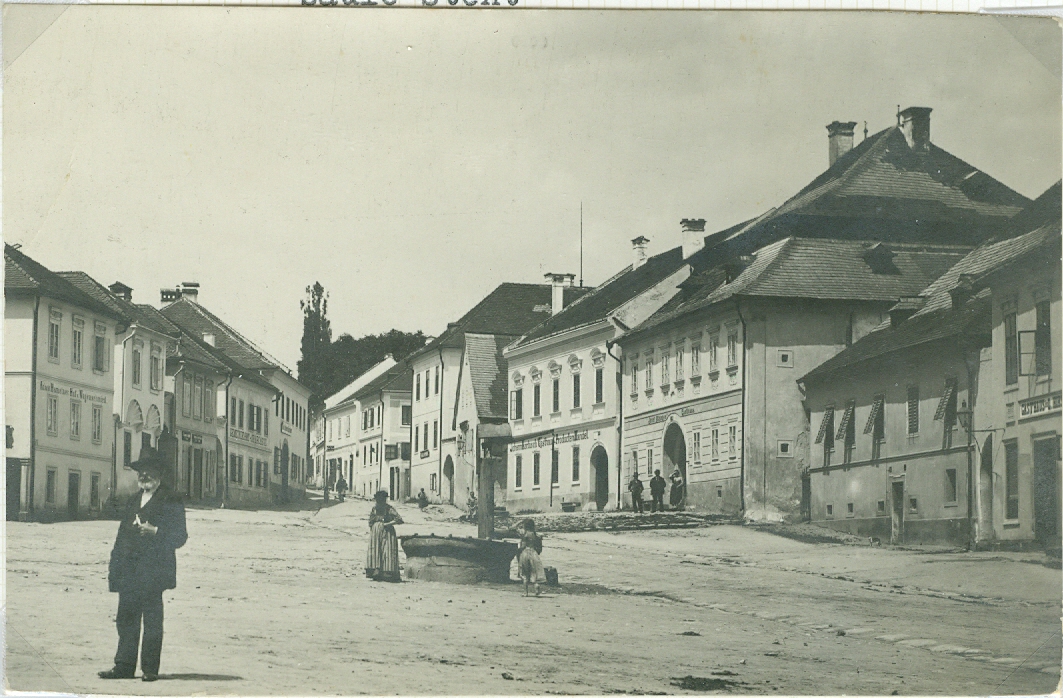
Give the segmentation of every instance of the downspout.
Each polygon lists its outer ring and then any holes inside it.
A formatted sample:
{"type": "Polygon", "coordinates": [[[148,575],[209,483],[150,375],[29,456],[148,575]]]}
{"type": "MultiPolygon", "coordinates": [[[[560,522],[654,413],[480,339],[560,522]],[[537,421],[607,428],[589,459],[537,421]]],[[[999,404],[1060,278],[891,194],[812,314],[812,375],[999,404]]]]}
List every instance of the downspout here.
{"type": "MultiPolygon", "coordinates": [[[[977,380],[977,371],[972,369],[972,358],[969,352],[965,352],[964,358],[967,375],[967,408],[969,415],[966,429],[967,443],[966,447],[967,469],[967,507],[968,529],[968,550],[974,550],[978,540],[976,528],[976,521],[973,515],[973,467],[972,436],[974,429],[974,412],[975,398],[977,391],[973,382],[977,380]]],[[[979,358],[975,355],[974,362],[978,362],[979,358]]]]}
{"type": "MultiPolygon", "coordinates": [[[[380,391],[380,405],[381,405],[379,426],[381,431],[379,439],[378,456],[378,487],[382,480],[382,471],[384,459],[384,432],[385,434],[383,419],[384,421],[384,409],[383,390],[380,391]]],[[[390,471],[389,473],[389,493],[390,491],[390,471]]],[[[401,493],[399,498],[401,501],[401,493]]]]}
{"type": "Polygon", "coordinates": [[[26,479],[27,495],[20,508],[24,510],[27,519],[31,517],[34,512],[34,492],[36,465],[36,426],[37,414],[36,410],[38,346],[39,340],[39,327],[38,323],[40,300],[40,296],[36,295],[33,319],[33,334],[31,372],[32,374],[30,436],[30,466],[28,470],[26,479]]]}
{"type": "Polygon", "coordinates": [[[182,362],[180,366],[174,375],[174,395],[175,399],[174,406],[174,431],[173,436],[176,441],[175,455],[176,461],[175,466],[173,487],[175,491],[180,488],[177,475],[180,469],[181,455],[181,446],[180,448],[181,439],[176,428],[177,416],[180,408],[176,401],[176,394],[180,384],[179,377],[186,365],[182,362]]]}
{"type": "Polygon", "coordinates": [[[738,297],[735,296],[735,307],[742,327],[743,349],[742,384],[743,398],[741,402],[741,411],[740,422],[742,426],[742,443],[740,463],[740,500],[741,512],[744,516],[746,509],[744,488],[746,467],[746,401],[748,381],[748,362],[746,358],[747,330],[746,322],[742,314],[738,297]]]}
{"type": "Polygon", "coordinates": [[[606,344],[607,350],[607,354],[616,360],[619,369],[616,374],[618,417],[616,430],[617,434],[616,453],[618,481],[617,482],[617,509],[620,510],[622,506],[622,465],[623,459],[622,450],[623,416],[622,382],[623,376],[622,366],[620,358],[614,355],[611,350],[616,343],[615,340],[607,340],[606,344]]]}
{"type": "Polygon", "coordinates": [[[440,387],[439,410],[439,423],[440,425],[438,437],[438,465],[437,484],[440,500],[442,503],[442,473],[443,459],[442,454],[443,432],[443,399],[445,392],[444,388],[445,382],[445,369],[442,352],[442,348],[440,345],[437,349],[440,361],[440,387]]]}
{"type": "Polygon", "coordinates": [[[229,486],[231,474],[229,470],[230,466],[229,447],[229,432],[232,418],[230,405],[229,390],[233,380],[233,374],[229,370],[227,381],[225,385],[225,395],[226,417],[224,446],[225,474],[224,480],[222,508],[225,508],[229,502],[229,486]]]}
{"type": "MultiPolygon", "coordinates": [[[[113,500],[117,495],[117,435],[118,425],[121,420],[122,412],[120,412],[117,420],[113,419],[115,435],[112,450],[112,467],[111,496],[113,500]]],[[[120,407],[124,412],[125,398],[125,383],[126,371],[125,360],[127,355],[126,350],[126,344],[133,336],[132,329],[137,326],[134,324],[130,326],[130,334],[122,342],[122,377],[120,387],[120,407]]]]}

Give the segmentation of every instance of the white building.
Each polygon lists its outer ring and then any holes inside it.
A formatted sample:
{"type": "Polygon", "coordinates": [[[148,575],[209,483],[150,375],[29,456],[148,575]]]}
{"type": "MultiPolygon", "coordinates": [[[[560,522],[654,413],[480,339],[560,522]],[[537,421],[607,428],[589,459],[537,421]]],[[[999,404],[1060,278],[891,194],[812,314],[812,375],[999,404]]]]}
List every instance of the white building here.
{"type": "Polygon", "coordinates": [[[106,501],[117,493],[120,481],[112,455],[115,442],[113,342],[117,329],[131,321],[10,245],[5,245],[5,306],[4,329],[5,375],[5,407],[7,439],[7,510],[9,519],[54,520],[98,515],[106,501]]]}

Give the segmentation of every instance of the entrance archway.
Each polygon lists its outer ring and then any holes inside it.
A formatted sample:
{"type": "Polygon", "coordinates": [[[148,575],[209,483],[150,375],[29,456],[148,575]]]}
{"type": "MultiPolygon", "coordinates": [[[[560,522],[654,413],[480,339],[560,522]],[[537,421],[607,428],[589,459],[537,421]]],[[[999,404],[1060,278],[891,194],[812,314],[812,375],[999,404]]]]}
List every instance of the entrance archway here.
{"type": "Polygon", "coordinates": [[[981,452],[979,476],[979,499],[978,503],[980,538],[987,539],[993,537],[993,442],[993,434],[989,434],[986,438],[981,452]]]}
{"type": "Polygon", "coordinates": [[[609,476],[608,457],[604,448],[600,445],[595,447],[591,454],[590,460],[595,472],[594,487],[593,497],[598,510],[600,511],[604,510],[609,500],[609,476]]]}
{"type": "Polygon", "coordinates": [[[681,506],[685,497],[687,482],[686,459],[686,447],[685,438],[681,428],[678,424],[673,422],[666,428],[663,444],[663,455],[665,470],[662,474],[667,478],[671,476],[672,472],[677,468],[679,469],[683,484],[682,496],[678,502],[669,501],[672,506],[681,506]]]}
{"type": "Polygon", "coordinates": [[[451,456],[447,456],[443,469],[443,474],[445,482],[445,488],[444,490],[447,494],[447,500],[449,504],[454,504],[454,465],[451,456]]]}

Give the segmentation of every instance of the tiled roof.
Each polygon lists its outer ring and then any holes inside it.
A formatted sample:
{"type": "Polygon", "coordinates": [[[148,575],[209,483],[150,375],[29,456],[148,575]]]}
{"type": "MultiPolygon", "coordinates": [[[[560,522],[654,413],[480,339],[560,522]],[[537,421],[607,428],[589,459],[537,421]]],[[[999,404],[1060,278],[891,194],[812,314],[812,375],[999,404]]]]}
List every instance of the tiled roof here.
{"type": "Polygon", "coordinates": [[[1058,264],[1061,255],[1060,188],[1058,183],[1030,206],[1039,208],[1040,213],[1026,217],[1028,223],[1041,222],[1038,228],[1017,237],[987,243],[974,250],[937,279],[918,295],[925,299],[921,308],[896,327],[886,322],[848,348],[811,371],[802,380],[820,380],[830,374],[863,361],[924,343],[974,330],[985,331],[989,320],[988,289],[977,290],[977,280],[997,270],[1033,256],[1049,264],[1058,264]],[[973,277],[975,296],[962,307],[954,310],[952,292],[960,283],[962,274],[973,277]]]}
{"type": "Polygon", "coordinates": [[[23,293],[44,296],[68,302],[74,305],[111,318],[128,321],[128,317],[118,309],[104,303],[82,290],[60,275],[46,268],[15,247],[5,244],[5,295],[23,293]]]}
{"type": "MultiPolygon", "coordinates": [[[[551,312],[552,286],[542,284],[502,283],[456,322],[450,324],[442,334],[408,357],[407,362],[439,347],[462,346],[464,333],[498,334],[516,337],[543,321],[551,312]]],[[[566,307],[591,289],[570,287],[564,290],[564,302],[566,307]]]]}
{"type": "Polygon", "coordinates": [[[413,375],[408,365],[404,361],[396,364],[366,384],[340,403],[340,405],[360,400],[365,397],[386,389],[397,391],[412,391],[413,375]]]}
{"type": "Polygon", "coordinates": [[[161,309],[163,315],[193,336],[201,337],[205,334],[213,334],[215,338],[215,347],[245,369],[264,370],[279,368],[290,373],[280,362],[264,352],[226,323],[198,303],[184,297],[161,309]]]}
{"type": "Polygon", "coordinates": [[[629,334],[635,336],[685,315],[738,296],[749,296],[830,300],[894,301],[901,296],[916,294],[962,258],[969,248],[917,245],[885,245],[849,240],[789,238],[768,245],[755,253],[751,262],[727,284],[725,271],[716,267],[691,278],[684,286],[684,291],[629,334]]]}
{"type": "Polygon", "coordinates": [[[977,244],[1001,229],[1008,219],[1029,205],[1030,201],[978,169],[930,143],[925,150],[915,150],[909,147],[900,127],[894,126],[871,136],[836,161],[831,167],[746,233],[759,246],[789,235],[893,241],[977,244]]]}
{"type": "Polygon", "coordinates": [[[718,249],[719,244],[748,225],[748,221],[722,231],[706,236],[704,247],[685,261],[682,255],[682,247],[678,247],[650,257],[635,270],[628,266],[555,315],[535,327],[515,343],[515,347],[525,346],[537,340],[579,327],[607,319],[626,303],[648,290],[677,271],[687,262],[696,269],[711,263],[720,257],[722,250],[718,249]]]}
{"type": "Polygon", "coordinates": [[[136,305],[113,293],[85,272],[79,271],[57,272],[57,274],[78,288],[118,313],[151,330],[167,335],[176,336],[180,333],[179,329],[151,306],[143,305],[136,305]]]}
{"type": "Polygon", "coordinates": [[[502,354],[504,347],[515,338],[505,335],[483,335],[466,333],[466,350],[477,413],[480,418],[508,418],[507,390],[507,363],[502,354]]]}

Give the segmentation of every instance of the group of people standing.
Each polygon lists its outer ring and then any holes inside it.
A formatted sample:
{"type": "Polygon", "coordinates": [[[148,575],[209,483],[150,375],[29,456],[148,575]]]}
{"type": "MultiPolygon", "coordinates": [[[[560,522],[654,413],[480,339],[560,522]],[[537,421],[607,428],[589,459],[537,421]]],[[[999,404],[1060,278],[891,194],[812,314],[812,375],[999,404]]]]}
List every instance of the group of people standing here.
{"type": "MultiPolygon", "coordinates": [[[[666,511],[664,500],[665,492],[668,488],[668,482],[661,475],[661,470],[655,470],[654,475],[649,482],[651,497],[651,512],[661,512],[666,511]]],[[[680,470],[677,466],[670,476],[671,486],[669,497],[669,506],[674,510],[682,510],[685,498],[685,483],[680,470]]],[[[628,489],[631,494],[633,507],[637,513],[644,513],[644,505],[642,497],[645,488],[637,470],[633,475],[628,485],[628,489]]]]}

